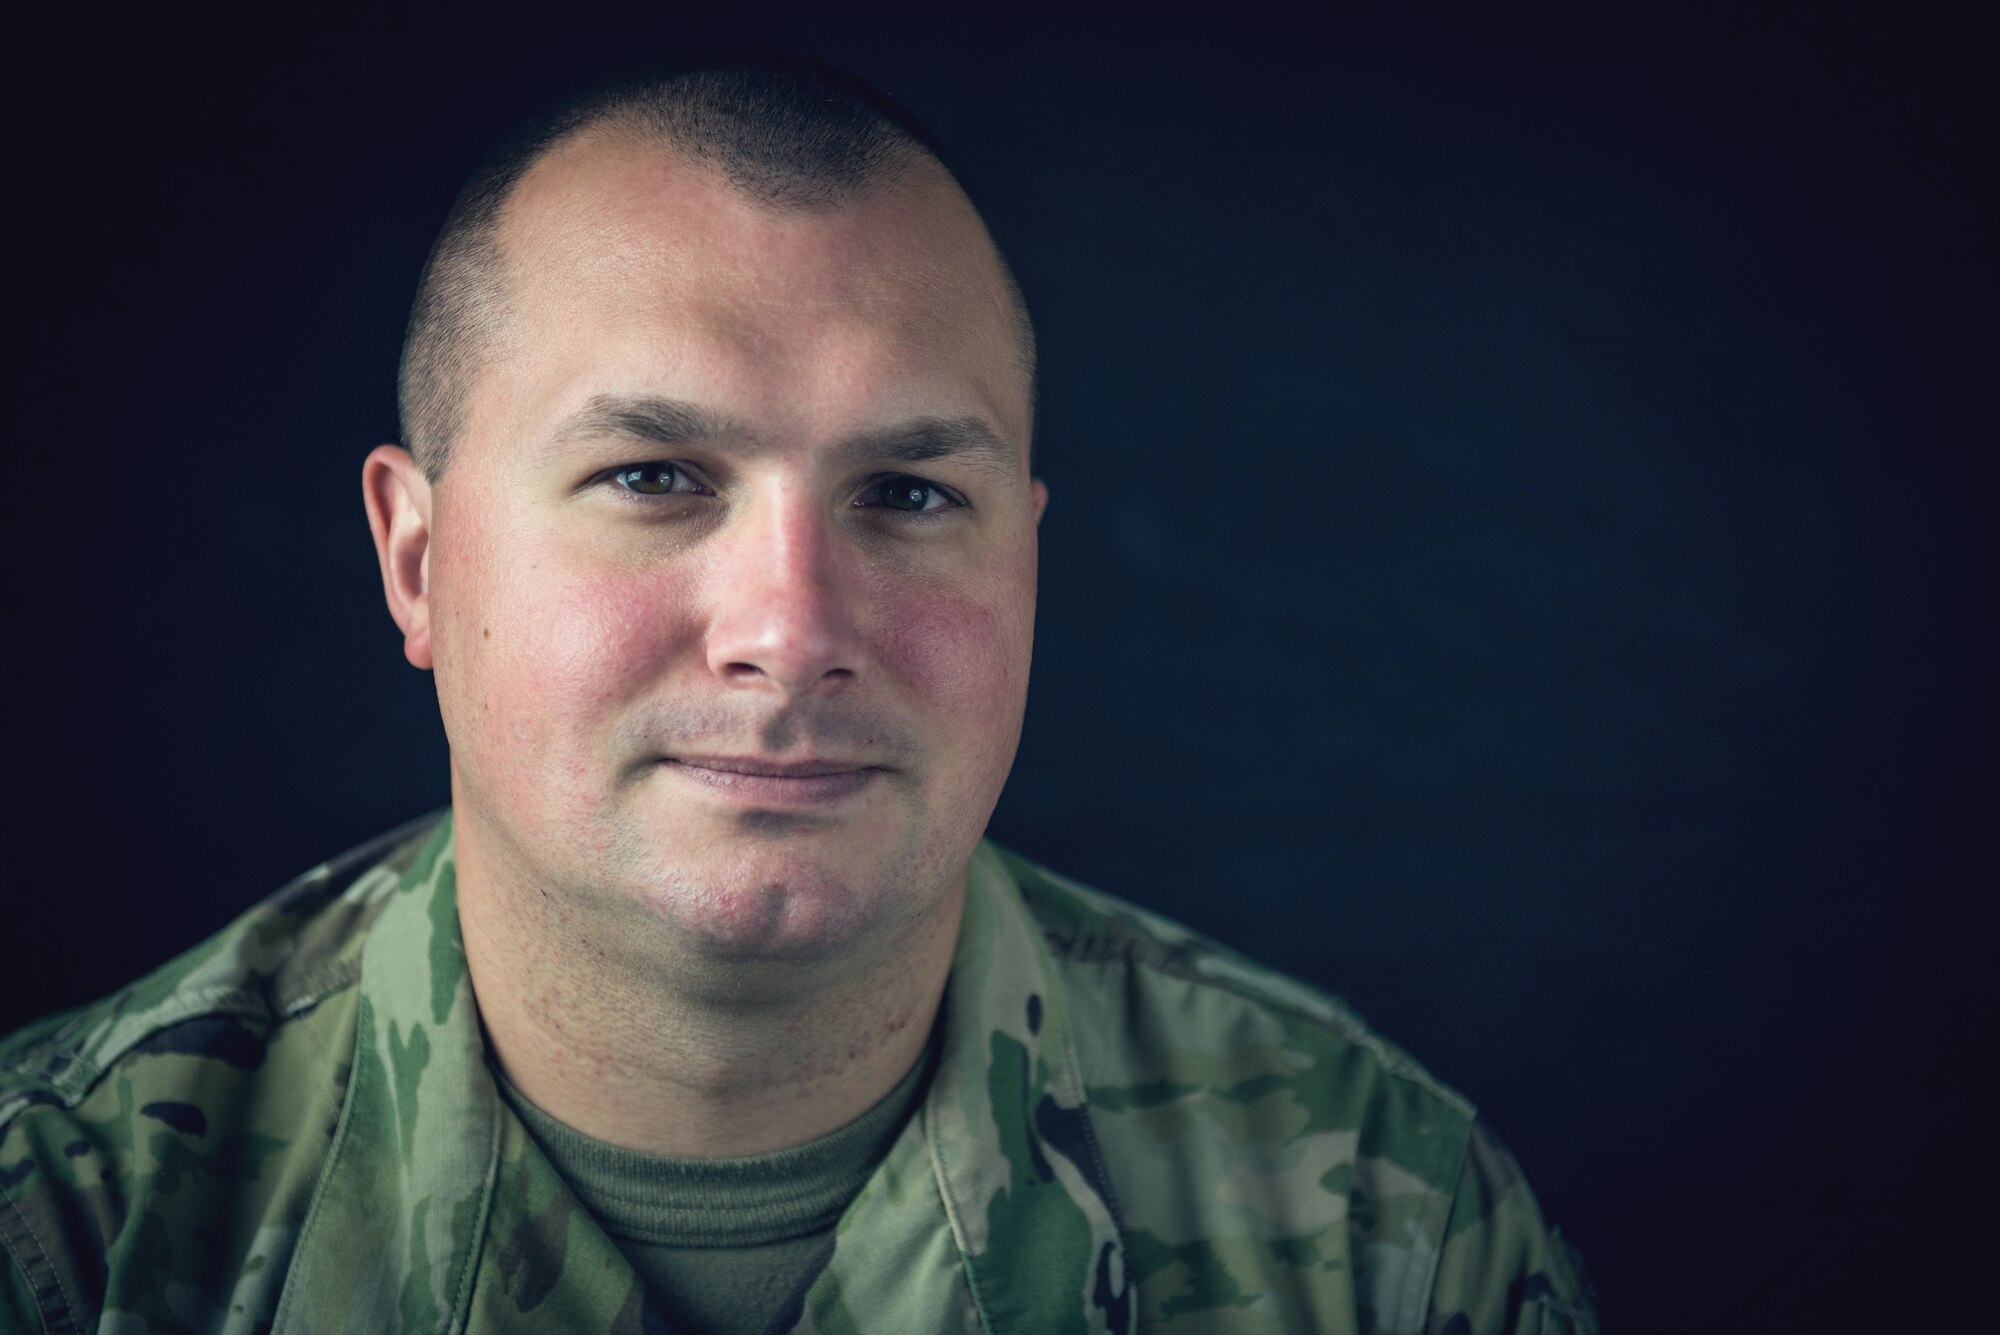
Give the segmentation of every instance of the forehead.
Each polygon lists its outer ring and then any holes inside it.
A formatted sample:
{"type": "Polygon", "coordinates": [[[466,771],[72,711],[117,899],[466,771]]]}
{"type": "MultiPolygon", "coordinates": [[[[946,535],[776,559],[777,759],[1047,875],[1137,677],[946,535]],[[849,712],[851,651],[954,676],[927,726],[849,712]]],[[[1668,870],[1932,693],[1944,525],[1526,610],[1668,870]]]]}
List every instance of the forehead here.
{"type": "Polygon", "coordinates": [[[821,378],[828,393],[861,376],[933,397],[947,386],[985,400],[1006,434],[1025,433],[1025,388],[1014,358],[1011,302],[996,253],[969,202],[943,169],[921,160],[889,184],[842,204],[814,210],[768,208],[701,167],[625,135],[597,130],[549,153],[523,178],[510,202],[499,234],[508,314],[502,367],[512,375],[565,382],[566,391],[544,382],[539,392],[577,394],[587,387],[614,391],[665,376],[688,390],[735,399],[797,399],[821,378]]]}

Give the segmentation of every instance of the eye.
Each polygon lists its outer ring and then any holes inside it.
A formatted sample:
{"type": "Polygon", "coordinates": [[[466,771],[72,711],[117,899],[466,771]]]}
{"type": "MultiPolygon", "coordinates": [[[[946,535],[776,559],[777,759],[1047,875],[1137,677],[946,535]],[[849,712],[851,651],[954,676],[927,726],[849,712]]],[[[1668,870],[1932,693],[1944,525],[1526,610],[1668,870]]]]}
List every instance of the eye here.
{"type": "Polygon", "coordinates": [[[651,496],[675,493],[705,493],[704,489],[685,472],[670,462],[656,461],[621,468],[611,474],[611,479],[624,490],[639,495],[651,496]]]}
{"type": "Polygon", "coordinates": [[[893,475],[870,483],[856,500],[856,506],[874,506],[907,513],[920,513],[964,506],[964,499],[934,483],[907,475],[893,475]]]}

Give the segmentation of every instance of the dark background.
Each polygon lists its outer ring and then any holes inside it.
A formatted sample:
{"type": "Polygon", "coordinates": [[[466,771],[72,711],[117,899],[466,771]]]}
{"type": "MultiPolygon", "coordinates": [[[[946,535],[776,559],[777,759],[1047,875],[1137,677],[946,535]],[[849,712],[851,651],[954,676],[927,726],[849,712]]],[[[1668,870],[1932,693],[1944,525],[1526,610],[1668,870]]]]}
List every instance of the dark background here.
{"type": "Polygon", "coordinates": [[[1349,17],[1333,23],[805,21],[729,27],[666,11],[613,23],[580,13],[519,28],[412,21],[311,32],[82,25],[15,51],[8,288],[18,343],[7,575],[15,800],[0,968],[0,1029],[101,993],[204,936],[289,875],[445,799],[447,762],[428,679],[406,667],[381,597],[355,484],[366,448],[395,434],[392,371],[418,267],[460,176],[501,127],[575,75],[695,37],[784,42],[850,66],[907,100],[954,149],[1035,307],[1046,366],[1039,452],[1051,488],[1035,686],[1019,765],[992,827],[1003,842],[1332,988],[1483,1107],[1592,1264],[1611,1329],[1930,1329],[1977,1287],[1972,1216],[1985,1208],[1989,1131],[1964,1083],[1994,1050],[1985,990],[1992,828],[1989,557],[1993,261],[1974,187],[1991,176],[1990,98],[1972,34],[1919,9],[1871,22],[1739,8],[1719,17],[1349,17]]]}

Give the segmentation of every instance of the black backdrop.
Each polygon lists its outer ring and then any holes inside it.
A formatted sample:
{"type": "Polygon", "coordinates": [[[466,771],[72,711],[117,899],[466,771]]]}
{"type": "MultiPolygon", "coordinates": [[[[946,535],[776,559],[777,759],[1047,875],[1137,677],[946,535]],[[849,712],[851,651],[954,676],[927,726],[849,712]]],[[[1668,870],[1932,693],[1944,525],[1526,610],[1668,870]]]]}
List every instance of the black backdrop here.
{"type": "Polygon", "coordinates": [[[444,799],[446,758],[427,679],[405,667],[380,597],[355,485],[364,449],[394,434],[392,371],[414,275],[458,178],[497,129],[574,75],[691,37],[784,42],[854,67],[913,104],[957,152],[1035,307],[1043,342],[1044,597],[1029,727],[993,833],[1029,854],[1331,987],[1484,1108],[1588,1256],[1617,1330],[1920,1328],[1971,1288],[1969,1211],[1987,1149],[1962,1079],[1992,1037],[1980,986],[1992,803],[1987,699],[1992,257],[1972,196],[1992,168],[1970,33],[1906,14],[1893,27],[1736,9],[1727,20],[1359,19],[1330,26],[810,20],[731,27],[680,16],[301,31],[80,24],[15,52],[10,216],[17,411],[7,562],[14,774],[0,1028],[100,993],[203,936],[291,873],[444,799]]]}

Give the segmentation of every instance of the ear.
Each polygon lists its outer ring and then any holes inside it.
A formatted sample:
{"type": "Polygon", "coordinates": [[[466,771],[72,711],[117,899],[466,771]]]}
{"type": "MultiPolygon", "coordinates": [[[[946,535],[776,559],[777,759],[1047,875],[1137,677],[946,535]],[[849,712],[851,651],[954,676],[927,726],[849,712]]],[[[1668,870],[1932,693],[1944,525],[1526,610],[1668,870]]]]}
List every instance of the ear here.
{"type": "Polygon", "coordinates": [[[1034,523],[1038,527],[1048,503],[1049,496],[1046,484],[1042,479],[1036,478],[1031,481],[1031,501],[1034,523]]]}
{"type": "Polygon", "coordinates": [[[368,454],[363,470],[364,502],[380,566],[388,609],[403,634],[406,659],[414,666],[427,670],[433,667],[428,579],[432,500],[430,483],[409,452],[399,446],[381,445],[368,454]]]}

